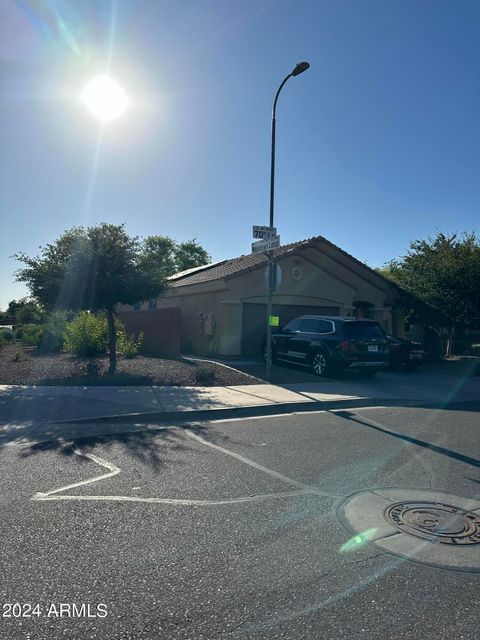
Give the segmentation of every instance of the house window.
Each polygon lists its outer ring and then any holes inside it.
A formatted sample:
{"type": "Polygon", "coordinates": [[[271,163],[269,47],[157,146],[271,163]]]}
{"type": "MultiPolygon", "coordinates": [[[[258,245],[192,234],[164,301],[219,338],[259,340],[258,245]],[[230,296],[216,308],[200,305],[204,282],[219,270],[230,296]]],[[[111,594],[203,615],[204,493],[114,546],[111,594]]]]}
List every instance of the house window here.
{"type": "Polygon", "coordinates": [[[155,299],[150,299],[148,303],[148,308],[151,312],[151,310],[156,310],[157,308],[157,300],[155,299]]]}
{"type": "Polygon", "coordinates": [[[134,303],[133,308],[136,312],[137,311],[141,309],[141,304],[140,302],[135,302],[137,303],[134,303]]]}

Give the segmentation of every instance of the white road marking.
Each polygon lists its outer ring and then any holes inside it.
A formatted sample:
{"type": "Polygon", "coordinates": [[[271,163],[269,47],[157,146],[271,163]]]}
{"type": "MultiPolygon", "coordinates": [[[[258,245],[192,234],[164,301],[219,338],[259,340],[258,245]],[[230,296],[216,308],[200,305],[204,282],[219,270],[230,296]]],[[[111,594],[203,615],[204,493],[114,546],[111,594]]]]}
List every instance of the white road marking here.
{"type": "MultiPolygon", "coordinates": [[[[245,464],[282,482],[297,488],[296,491],[271,494],[262,494],[222,500],[197,500],[165,498],[144,498],[135,496],[73,495],[65,495],[66,491],[98,482],[112,477],[120,473],[121,469],[115,465],[92,454],[82,452],[77,448],[73,450],[75,454],[88,459],[110,471],[108,473],[46,492],[37,492],[31,499],[38,501],[59,500],[137,502],[182,505],[222,505],[256,501],[309,494],[332,497],[344,497],[340,494],[322,491],[318,488],[293,479],[253,461],[239,454],[203,439],[189,429],[175,425],[150,428],[151,431],[173,429],[182,429],[190,437],[203,445],[230,456],[245,464]]],[[[389,429],[368,418],[366,420],[374,426],[379,426],[389,433],[389,429]]],[[[243,419],[269,419],[273,416],[257,416],[243,419]]],[[[215,420],[215,422],[222,422],[237,421],[238,417],[234,419],[215,420]]],[[[329,411],[319,410],[311,413],[324,413],[329,411]]],[[[284,417],[289,417],[284,414],[278,414],[284,417]]],[[[328,413],[336,413],[335,409],[328,413]]]]}
{"type": "Polygon", "coordinates": [[[253,461],[241,455],[207,441],[191,431],[186,430],[187,435],[205,445],[219,451],[236,459],[243,463],[248,465],[289,485],[294,486],[313,494],[332,497],[343,497],[339,494],[335,494],[330,492],[324,492],[317,488],[299,481],[290,478],[282,474],[253,461]]]}
{"type": "Polygon", "coordinates": [[[120,473],[120,468],[115,465],[92,454],[87,453],[83,453],[77,448],[73,450],[75,454],[88,459],[105,468],[109,469],[109,473],[98,476],[82,481],[64,486],[63,487],[46,492],[39,492],[35,494],[34,499],[45,499],[54,494],[57,494],[72,489],[91,484],[114,476],[120,473]]]}
{"type": "Polygon", "coordinates": [[[295,497],[303,495],[311,495],[311,491],[307,490],[299,490],[299,491],[265,494],[261,494],[236,498],[220,500],[178,499],[168,498],[145,498],[133,496],[99,495],[54,495],[36,494],[32,500],[39,501],[65,500],[84,501],[101,501],[155,503],[176,505],[183,506],[206,506],[225,505],[266,500],[271,499],[290,497],[295,497]]]}
{"type": "MultiPolygon", "coordinates": [[[[66,491],[98,482],[113,477],[122,471],[119,467],[93,454],[81,452],[78,448],[72,449],[76,455],[86,458],[99,465],[108,469],[108,473],[71,484],[45,492],[38,492],[33,495],[32,500],[37,501],[78,501],[133,502],[167,504],[183,506],[205,506],[224,505],[300,496],[320,493],[316,489],[289,479],[284,476],[259,465],[218,446],[219,451],[238,457],[244,462],[281,480],[299,488],[295,491],[261,494],[228,499],[214,500],[159,498],[145,498],[134,496],[100,495],[65,495],[66,491]]],[[[206,446],[210,446],[210,443],[187,431],[188,434],[197,439],[206,446]]]]}

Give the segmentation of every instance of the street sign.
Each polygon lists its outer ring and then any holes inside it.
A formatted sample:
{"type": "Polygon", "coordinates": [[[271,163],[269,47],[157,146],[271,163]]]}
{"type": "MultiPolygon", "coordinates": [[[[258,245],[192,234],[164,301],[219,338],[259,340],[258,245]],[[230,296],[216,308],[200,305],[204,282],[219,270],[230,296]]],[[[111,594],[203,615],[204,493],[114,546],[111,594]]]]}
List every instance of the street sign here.
{"type": "Polygon", "coordinates": [[[266,240],[275,237],[277,234],[277,229],[274,227],[263,226],[259,226],[253,225],[253,238],[260,238],[266,240]]]}
{"type": "Polygon", "coordinates": [[[279,327],[279,316],[271,315],[269,317],[269,323],[271,327],[279,327]]]}
{"type": "Polygon", "coordinates": [[[267,252],[272,250],[280,246],[280,238],[278,235],[266,240],[262,240],[252,243],[252,253],[263,252],[267,252]]]}

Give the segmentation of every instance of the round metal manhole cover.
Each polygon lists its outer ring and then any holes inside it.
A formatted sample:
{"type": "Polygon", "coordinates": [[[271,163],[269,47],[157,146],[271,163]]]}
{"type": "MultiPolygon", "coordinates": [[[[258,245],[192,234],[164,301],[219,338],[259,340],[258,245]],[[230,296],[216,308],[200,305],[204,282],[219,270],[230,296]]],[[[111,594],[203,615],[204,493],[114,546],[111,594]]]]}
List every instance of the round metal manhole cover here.
{"type": "Polygon", "coordinates": [[[458,545],[480,544],[480,515],[464,509],[440,502],[418,501],[402,501],[389,505],[385,510],[385,519],[400,531],[428,540],[435,543],[458,545]]]}

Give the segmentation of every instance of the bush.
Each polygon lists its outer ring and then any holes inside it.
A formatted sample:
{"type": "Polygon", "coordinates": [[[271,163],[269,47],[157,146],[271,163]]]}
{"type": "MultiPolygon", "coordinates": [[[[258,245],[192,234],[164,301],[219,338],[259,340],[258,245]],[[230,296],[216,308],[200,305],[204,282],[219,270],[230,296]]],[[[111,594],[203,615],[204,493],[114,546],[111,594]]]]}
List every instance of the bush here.
{"type": "Polygon", "coordinates": [[[45,328],[38,345],[39,351],[43,353],[57,353],[62,350],[64,341],[64,335],[67,323],[67,317],[66,313],[60,311],[56,311],[49,316],[46,322],[45,328]]]}
{"type": "Polygon", "coordinates": [[[215,371],[207,366],[199,366],[195,372],[195,378],[196,384],[203,386],[212,386],[215,382],[215,371]]]}
{"type": "Polygon", "coordinates": [[[13,339],[13,334],[12,330],[8,328],[4,328],[0,327],[0,340],[4,343],[11,343],[13,339]]]}
{"type": "Polygon", "coordinates": [[[118,353],[126,358],[133,358],[138,355],[138,351],[143,341],[143,332],[140,332],[137,338],[134,334],[128,335],[120,322],[116,322],[117,332],[117,349],[118,353]]]}
{"type": "MultiPolygon", "coordinates": [[[[98,316],[85,312],[81,312],[73,321],[66,324],[63,334],[65,350],[79,357],[94,357],[105,353],[108,349],[109,340],[108,331],[108,324],[105,316],[98,316]]],[[[117,340],[117,353],[127,358],[132,358],[136,356],[143,340],[143,331],[137,336],[127,334],[122,323],[118,319],[115,323],[117,340]]]]}
{"type": "Polygon", "coordinates": [[[44,331],[44,327],[34,324],[22,325],[21,339],[22,343],[26,346],[38,346],[44,331]]]}
{"type": "Polygon", "coordinates": [[[38,347],[39,352],[44,353],[57,353],[61,351],[63,347],[63,333],[59,334],[46,329],[43,333],[39,342],[38,347]]]}
{"type": "Polygon", "coordinates": [[[105,353],[108,346],[108,327],[106,318],[102,316],[97,316],[86,312],[82,312],[71,322],[66,325],[64,333],[64,346],[65,350],[78,357],[93,357],[105,353]]]}

